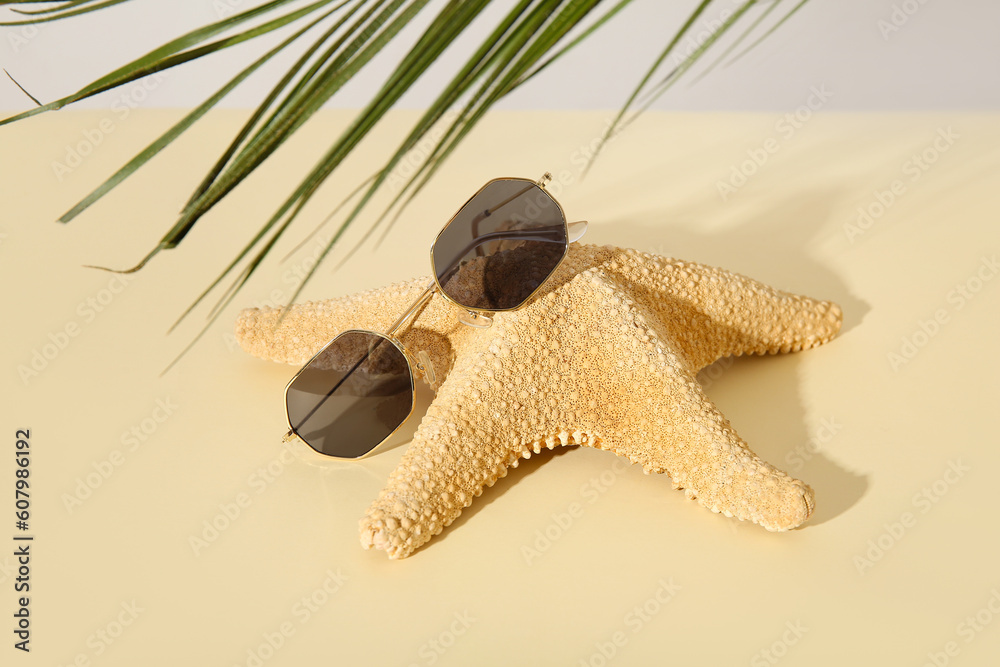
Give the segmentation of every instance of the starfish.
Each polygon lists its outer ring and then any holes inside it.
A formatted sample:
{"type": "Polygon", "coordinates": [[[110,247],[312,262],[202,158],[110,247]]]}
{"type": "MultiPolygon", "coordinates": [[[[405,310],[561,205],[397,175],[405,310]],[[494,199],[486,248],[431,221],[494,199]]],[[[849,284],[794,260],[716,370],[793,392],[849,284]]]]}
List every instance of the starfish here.
{"type": "MultiPolygon", "coordinates": [[[[645,473],[667,474],[673,486],[713,512],[753,522],[770,531],[785,531],[801,525],[815,509],[812,488],[757,457],[703,391],[696,377],[698,371],[723,356],[801,351],[830,341],[840,329],[843,314],[836,304],[783,292],[738,274],[700,264],[615,247],[573,244],[562,264],[530,302],[519,310],[495,314],[491,328],[477,329],[460,323],[461,310],[437,295],[399,338],[411,350],[427,350],[435,370],[435,397],[389,481],[360,521],[361,545],[386,551],[390,558],[405,558],[448,526],[485,490],[531,454],[563,445],[581,445],[610,451],[642,466],[645,473]]],[[[345,297],[294,305],[277,326],[280,308],[243,310],[236,324],[236,336],[244,350],[260,358],[299,365],[305,363],[330,339],[345,329],[383,330],[425,289],[427,277],[345,297]]]]}

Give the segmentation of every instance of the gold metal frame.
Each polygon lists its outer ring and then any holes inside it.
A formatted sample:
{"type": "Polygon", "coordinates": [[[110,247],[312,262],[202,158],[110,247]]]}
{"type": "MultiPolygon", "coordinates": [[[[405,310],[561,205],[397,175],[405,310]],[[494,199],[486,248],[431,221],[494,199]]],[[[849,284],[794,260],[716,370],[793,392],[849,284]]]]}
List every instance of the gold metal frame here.
{"type": "Polygon", "coordinates": [[[432,275],[432,281],[406,311],[383,333],[360,329],[353,329],[342,332],[333,338],[305,363],[286,385],[283,395],[287,422],[290,428],[282,439],[285,443],[297,438],[318,454],[334,460],[359,461],[373,455],[384,446],[411,416],[415,407],[416,389],[413,369],[416,368],[423,373],[434,372],[416,359],[395,335],[410,320],[416,318],[421,310],[436,293],[468,313],[474,319],[485,318],[488,327],[491,321],[490,314],[497,312],[507,312],[519,309],[529,302],[558,268],[566,257],[570,243],[574,242],[570,237],[570,226],[580,222],[568,223],[565,212],[558,200],[546,190],[545,185],[552,177],[547,171],[538,181],[517,177],[501,177],[492,179],[486,183],[461,205],[437,234],[430,248],[432,275]],[[433,259],[433,249],[441,235],[470,201],[480,194],[486,187],[495,182],[506,181],[521,181],[537,186],[558,206],[567,240],[562,255],[544,281],[516,307],[496,310],[473,308],[457,303],[446,294],[439,283],[433,259]],[[353,332],[373,334],[391,342],[404,356],[409,366],[411,393],[411,407],[407,415],[394,430],[375,446],[359,457],[342,457],[319,452],[293,430],[287,407],[287,393],[290,386],[310,364],[341,336],[353,332]]]}

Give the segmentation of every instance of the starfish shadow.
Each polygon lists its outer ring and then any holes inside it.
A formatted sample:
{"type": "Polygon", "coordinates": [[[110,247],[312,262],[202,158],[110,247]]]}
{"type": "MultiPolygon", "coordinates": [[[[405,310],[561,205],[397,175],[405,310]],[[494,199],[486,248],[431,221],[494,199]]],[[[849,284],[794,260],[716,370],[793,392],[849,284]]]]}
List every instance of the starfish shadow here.
{"type": "MultiPolygon", "coordinates": [[[[844,311],[844,321],[839,338],[861,325],[870,307],[852,292],[834,271],[809,256],[809,248],[843,233],[839,223],[826,214],[840,195],[835,191],[820,191],[795,197],[745,220],[740,226],[707,233],[692,230],[696,222],[719,213],[718,201],[701,201],[684,210],[654,211],[609,226],[593,225],[590,241],[626,246],[657,254],[723,267],[787,291],[835,301],[844,311]],[[673,222],[663,225],[664,218],[673,222]]],[[[763,459],[810,484],[816,492],[816,512],[803,527],[821,524],[847,511],[863,497],[869,485],[868,478],[844,468],[826,453],[836,449],[839,415],[819,415],[822,424],[831,423],[836,426],[810,433],[799,387],[801,353],[769,357],[724,358],[698,375],[707,393],[747,443],[763,459]]]]}

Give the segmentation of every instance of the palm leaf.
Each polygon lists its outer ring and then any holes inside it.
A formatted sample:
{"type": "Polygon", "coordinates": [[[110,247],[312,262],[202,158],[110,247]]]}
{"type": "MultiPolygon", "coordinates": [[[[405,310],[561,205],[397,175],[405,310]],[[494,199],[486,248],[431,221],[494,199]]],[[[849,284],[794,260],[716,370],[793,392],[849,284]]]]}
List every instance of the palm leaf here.
{"type": "MultiPolygon", "coordinates": [[[[162,135],[117,172],[60,217],[59,222],[67,223],[119,184],[180,135],[230,92],[275,55],[295,41],[302,35],[318,23],[343,7],[348,2],[345,0],[316,19],[261,57],[242,71],[173,127],[162,135]]],[[[245,41],[282,27],[322,6],[329,4],[329,0],[321,0],[303,9],[272,21],[234,37],[219,41],[202,48],[210,53],[240,42],[245,41]]],[[[145,260],[136,267],[124,272],[132,272],[145,264],[145,260]]]]}
{"type": "Polygon", "coordinates": [[[748,0],[725,20],[719,28],[715,31],[672,71],[659,82],[649,93],[642,107],[628,120],[626,124],[630,123],[649,107],[682,77],[699,59],[709,49],[734,25],[741,19],[750,8],[756,4],[756,0],[748,0]]]}
{"type": "MultiPolygon", "coordinates": [[[[186,49],[193,47],[210,38],[245,22],[290,3],[295,0],[272,0],[272,1],[190,32],[177,38],[98,79],[74,93],[39,107],[5,119],[0,120],[0,126],[48,111],[59,109],[66,105],[131,82],[207,54],[202,52],[185,59],[178,58],[171,60],[170,56],[176,56],[186,49]]],[[[326,4],[333,0],[326,0],[321,4],[326,4]]],[[[233,42],[222,47],[233,46],[233,42]]]]}
{"type": "Polygon", "coordinates": [[[4,68],[4,72],[11,81],[28,97],[38,106],[42,106],[42,103],[30,93],[4,68]]]}
{"type": "MultiPolygon", "coordinates": [[[[297,25],[294,33],[256,59],[59,218],[70,221],[142,167],[278,53],[299,43],[311,30],[319,32],[272,87],[190,195],[180,214],[158,243],[132,271],[163,250],[178,246],[198,221],[258,169],[326,103],[359,74],[425,7],[429,0],[298,0],[273,0],[179,36],[65,96],[0,121],[0,126],[53,110],[181,64],[202,58],[287,26],[297,25]]],[[[406,208],[501,98],[543,72],[619,14],[632,0],[616,0],[591,23],[586,21],[603,0],[519,0],[498,22],[371,178],[359,185],[344,203],[360,194],[321,251],[317,261],[292,296],[294,300],[349,227],[357,221],[401,161],[443,123],[443,132],[429,153],[350,252],[354,252],[381,225],[383,239],[406,208]]],[[[182,320],[231,274],[236,275],[208,313],[208,328],[270,254],[309,201],[401,97],[490,4],[490,0],[451,0],[443,5],[369,102],[250,238],[238,254],[181,316],[182,320]]],[[[714,0],[701,0],[651,64],[604,134],[595,156],[611,136],[626,127],[677,81],[736,24],[757,0],[747,0],[698,48],[664,76],[661,67],[714,0]]],[[[25,18],[0,25],[20,25],[65,19],[118,5],[128,0],[26,0],[0,3],[25,18]]],[[[700,74],[707,75],[767,19],[782,0],[775,0],[700,74]]],[[[802,0],[735,58],[752,49],[798,11],[807,0],[802,0]]]]}
{"type": "Polygon", "coordinates": [[[786,22],[805,5],[808,0],[801,0],[778,21],[773,25],[762,35],[742,51],[726,63],[727,66],[738,60],[755,48],[786,22]]]}
{"type": "MultiPolygon", "coordinates": [[[[687,32],[713,0],[702,0],[650,67],[621,109],[609,125],[588,162],[586,170],[588,170],[609,139],[616,133],[620,124],[628,111],[642,92],[647,84],[659,69],[662,64],[687,32]]],[[[755,0],[747,0],[752,3],[755,0]]]]}
{"type": "MultiPolygon", "coordinates": [[[[777,7],[781,4],[783,0],[773,0],[770,4],[734,41],[701,72],[697,76],[692,83],[692,85],[703,79],[709,74],[757,28],[760,24],[764,22],[777,7]]],[[[735,59],[726,64],[731,64],[735,59]]]]}
{"type": "Polygon", "coordinates": [[[0,26],[14,26],[34,24],[57,20],[86,13],[118,4],[129,0],[105,0],[97,2],[93,0],[73,0],[62,3],[57,7],[43,9],[31,11],[16,9],[11,9],[16,13],[29,16],[34,15],[48,15],[41,18],[28,19],[16,22],[0,23],[0,26]],[[90,5],[75,9],[71,9],[81,5],[90,5]]]}
{"type": "MultiPolygon", "coordinates": [[[[511,32],[509,39],[500,44],[488,63],[492,70],[438,142],[425,161],[411,177],[409,183],[401,190],[387,210],[391,209],[406,195],[400,210],[419,193],[451,152],[495,101],[518,85],[529,65],[522,58],[520,68],[515,64],[515,60],[533,37],[553,43],[566,33],[573,24],[565,15],[558,17],[545,27],[548,17],[545,7],[539,6],[511,32]],[[507,79],[502,78],[507,73],[507,79]]],[[[591,2],[568,3],[569,12],[575,12],[578,21],[597,3],[591,2]],[[581,8],[586,10],[579,14],[581,8]]],[[[384,212],[379,221],[386,217],[384,212]]]]}
{"type": "MultiPolygon", "coordinates": [[[[184,209],[189,208],[194,201],[203,194],[214,181],[261,120],[295,78],[326,41],[338,32],[360,6],[359,2],[354,2],[354,6],[305,51],[256,109],[186,203],[184,209]]],[[[307,80],[316,65],[301,78],[300,82],[307,80]]]]}

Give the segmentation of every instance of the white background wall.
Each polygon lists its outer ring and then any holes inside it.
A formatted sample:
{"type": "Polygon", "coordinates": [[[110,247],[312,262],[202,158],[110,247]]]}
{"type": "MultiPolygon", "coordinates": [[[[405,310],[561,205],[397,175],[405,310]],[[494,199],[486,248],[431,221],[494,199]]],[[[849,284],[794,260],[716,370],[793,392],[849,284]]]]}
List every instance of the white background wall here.
{"type": "MultiPolygon", "coordinates": [[[[695,85],[679,84],[656,104],[656,108],[674,110],[783,110],[803,104],[813,86],[823,86],[833,94],[824,109],[846,111],[865,110],[1000,109],[1000,4],[994,0],[812,0],[750,56],[726,69],[720,68],[695,85]],[[888,29],[895,17],[899,30],[888,29]]],[[[0,28],[0,64],[42,102],[64,95],[115,67],[177,35],[224,15],[231,4],[240,12],[261,0],[138,0],[84,17],[30,28],[0,28]]],[[[697,1],[638,0],[574,53],[504,101],[505,108],[593,109],[618,107],[697,1]]],[[[145,96],[142,106],[185,107],[197,104],[275,39],[269,36],[204,61],[176,68],[145,96]]],[[[512,2],[499,1],[403,100],[402,106],[424,107],[460,62],[512,2]]],[[[405,46],[401,43],[331,102],[337,107],[359,107],[380,84],[405,46]]],[[[276,61],[228,97],[224,106],[247,107],[258,101],[291,58],[276,61]]],[[[5,77],[0,80],[0,109],[20,110],[32,103],[5,77]]],[[[737,6],[741,0],[716,0],[697,28],[702,30],[723,11],[737,6]]],[[[113,92],[77,106],[108,107],[122,94],[113,92]]],[[[444,0],[435,0],[422,12],[425,24],[444,0]]],[[[773,14],[780,15],[797,1],[786,0],[773,14]]],[[[16,16],[0,10],[6,21],[16,16]]]]}

